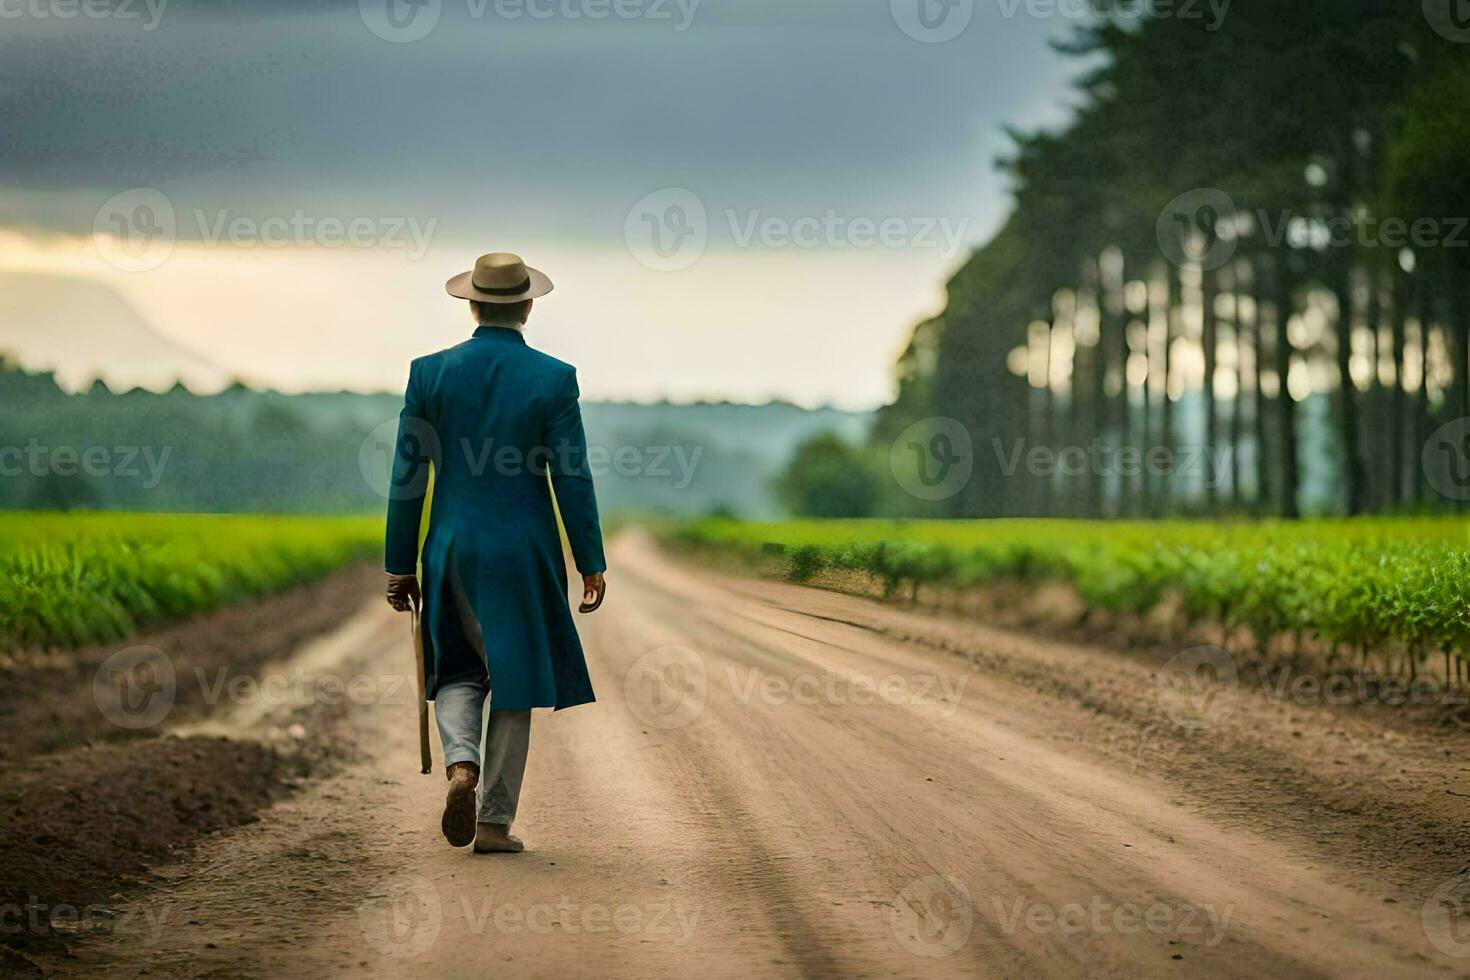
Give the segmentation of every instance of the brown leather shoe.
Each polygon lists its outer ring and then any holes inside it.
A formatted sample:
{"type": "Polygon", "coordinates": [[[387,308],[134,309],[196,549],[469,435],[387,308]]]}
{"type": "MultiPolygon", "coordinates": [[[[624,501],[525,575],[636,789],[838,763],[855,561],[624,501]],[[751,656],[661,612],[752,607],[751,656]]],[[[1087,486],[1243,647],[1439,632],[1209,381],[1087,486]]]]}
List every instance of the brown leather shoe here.
{"type": "Polygon", "coordinates": [[[453,847],[465,847],[474,842],[476,835],[476,797],[475,792],[479,776],[479,767],[471,763],[457,763],[447,767],[446,776],[450,784],[441,825],[442,833],[453,847]]]}
{"type": "Polygon", "coordinates": [[[508,825],[485,823],[478,823],[474,838],[474,852],[478,854],[491,853],[521,853],[524,849],[524,844],[520,839],[510,835],[508,825]]]}

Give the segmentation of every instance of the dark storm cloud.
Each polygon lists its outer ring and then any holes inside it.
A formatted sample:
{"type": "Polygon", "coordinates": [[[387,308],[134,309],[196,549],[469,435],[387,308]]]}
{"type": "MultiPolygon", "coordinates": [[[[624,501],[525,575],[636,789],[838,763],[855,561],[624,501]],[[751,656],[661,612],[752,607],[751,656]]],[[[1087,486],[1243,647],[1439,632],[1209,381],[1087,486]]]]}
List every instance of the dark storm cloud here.
{"type": "Polygon", "coordinates": [[[896,28],[886,3],[737,4],[704,0],[682,32],[672,20],[470,17],[466,0],[444,0],[442,20],[431,35],[415,43],[390,44],[367,28],[356,0],[235,4],[173,0],[153,31],[127,20],[22,20],[0,36],[0,225],[86,230],[101,197],[130,186],[159,187],[181,206],[277,212],[309,200],[317,208],[397,210],[433,216],[452,234],[456,223],[535,221],[550,233],[578,235],[619,222],[631,201],[663,185],[693,186],[718,206],[790,208],[810,203],[951,213],[970,206],[1000,141],[998,125],[1053,102],[1063,73],[1043,42],[1057,25],[978,14],[968,34],[948,44],[919,44],[896,28]]]}

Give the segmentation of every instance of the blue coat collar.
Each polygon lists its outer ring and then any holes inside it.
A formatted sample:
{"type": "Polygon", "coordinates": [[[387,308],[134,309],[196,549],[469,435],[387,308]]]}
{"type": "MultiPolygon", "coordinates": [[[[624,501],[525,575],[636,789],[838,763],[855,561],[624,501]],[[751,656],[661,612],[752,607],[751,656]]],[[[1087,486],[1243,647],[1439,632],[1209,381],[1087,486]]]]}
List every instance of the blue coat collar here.
{"type": "Polygon", "coordinates": [[[512,342],[525,345],[526,341],[522,331],[511,327],[489,326],[479,326],[473,336],[477,339],[488,339],[512,342]]]}

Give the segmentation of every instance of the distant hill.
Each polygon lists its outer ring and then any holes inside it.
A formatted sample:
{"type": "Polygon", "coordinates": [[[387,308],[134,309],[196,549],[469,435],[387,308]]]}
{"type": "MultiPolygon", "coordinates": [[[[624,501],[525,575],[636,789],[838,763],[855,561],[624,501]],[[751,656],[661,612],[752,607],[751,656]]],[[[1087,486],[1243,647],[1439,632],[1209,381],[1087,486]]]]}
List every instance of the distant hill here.
{"type": "MultiPolygon", "coordinates": [[[[65,449],[69,460],[93,448],[109,461],[106,472],[75,472],[76,464],[32,466],[29,454],[21,474],[0,481],[0,507],[87,507],[174,511],[364,512],[383,508],[385,501],[375,484],[376,445],[392,432],[402,397],[344,392],[289,395],[234,386],[212,395],[194,395],[181,386],[162,394],[136,390],[118,394],[101,385],[84,394],[66,394],[49,375],[8,370],[0,363],[0,446],[37,447],[38,460],[65,449]]],[[[775,517],[781,512],[770,485],[800,441],[825,429],[861,440],[872,422],[870,414],[806,409],[782,403],[754,406],[723,404],[672,405],[584,402],[583,409],[602,508],[608,514],[631,511],[697,515],[718,508],[751,518],[775,517]]]]}
{"type": "Polygon", "coordinates": [[[64,388],[83,388],[98,376],[114,387],[139,385],[163,391],[179,379],[195,389],[210,390],[222,387],[228,380],[226,372],[209,359],[161,335],[114,289],[96,280],[44,273],[0,271],[0,350],[32,370],[53,371],[64,388]]]}
{"type": "MultiPolygon", "coordinates": [[[[697,515],[721,507],[752,519],[775,518],[782,512],[770,485],[799,443],[818,432],[833,431],[852,441],[863,441],[873,421],[872,413],[851,413],[827,408],[810,410],[779,401],[757,406],[723,403],[672,404],[583,401],[583,415],[590,448],[604,454],[597,481],[600,502],[607,512],[635,510],[697,515]]],[[[314,428],[325,432],[344,427],[364,433],[397,416],[402,400],[400,395],[365,395],[345,392],[292,395],[251,393],[263,405],[277,405],[294,413],[314,428]]]]}
{"type": "Polygon", "coordinates": [[[599,483],[599,491],[610,509],[649,508],[683,514],[704,513],[718,506],[751,519],[775,518],[783,514],[770,485],[801,442],[822,431],[834,431],[853,441],[864,441],[873,421],[872,413],[854,413],[828,409],[809,410],[779,402],[764,405],[698,404],[693,405],[602,403],[585,404],[584,419],[590,445],[612,449],[620,446],[635,447],[650,466],[662,446],[683,447],[683,458],[674,453],[668,464],[676,468],[673,480],[651,472],[630,477],[619,474],[616,465],[599,483]],[[689,486],[681,486],[680,461],[695,463],[689,486]]]}
{"type": "MultiPolygon", "coordinates": [[[[398,416],[401,395],[344,392],[289,395],[230,385],[224,369],[159,333],[111,287],[93,280],[49,274],[0,271],[0,405],[0,445],[22,445],[32,438],[53,446],[139,446],[171,451],[162,481],[145,492],[127,481],[26,475],[0,484],[0,506],[27,506],[39,502],[171,510],[335,510],[373,508],[381,503],[361,477],[358,456],[363,440],[398,416]]],[[[717,507],[756,519],[780,515],[771,484],[799,442],[820,431],[835,431],[854,441],[866,437],[872,414],[806,409],[779,401],[764,405],[583,402],[585,425],[600,466],[598,486],[604,509],[699,514],[717,507]]]]}

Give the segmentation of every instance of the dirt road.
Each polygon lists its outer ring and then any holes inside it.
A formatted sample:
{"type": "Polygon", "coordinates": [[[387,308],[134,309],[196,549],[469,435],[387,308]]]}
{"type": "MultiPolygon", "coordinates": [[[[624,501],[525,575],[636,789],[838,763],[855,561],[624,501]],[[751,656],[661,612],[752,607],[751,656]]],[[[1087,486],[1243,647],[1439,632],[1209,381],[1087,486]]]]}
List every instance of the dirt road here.
{"type": "MultiPolygon", "coordinates": [[[[582,623],[600,703],[556,715],[538,713],[518,830],[529,846],[525,855],[480,857],[447,848],[438,834],[443,775],[418,776],[412,700],[384,694],[355,707],[328,735],[351,746],[356,761],[268,811],[259,823],[214,837],[127,906],[129,927],[81,943],[63,970],[157,976],[701,976],[1459,976],[1470,962],[1454,904],[1462,899],[1463,785],[1441,739],[1380,732],[1326,708],[1283,708],[1235,691],[1228,711],[1212,698],[1184,708],[1161,695],[1152,667],[1121,656],[936,618],[834,593],[694,571],[663,556],[636,533],[615,544],[608,605],[582,623]]],[[[300,655],[307,665],[380,680],[402,672],[405,623],[374,603],[343,629],[300,655]]],[[[254,706],[223,726],[280,727],[254,706]]]]}

